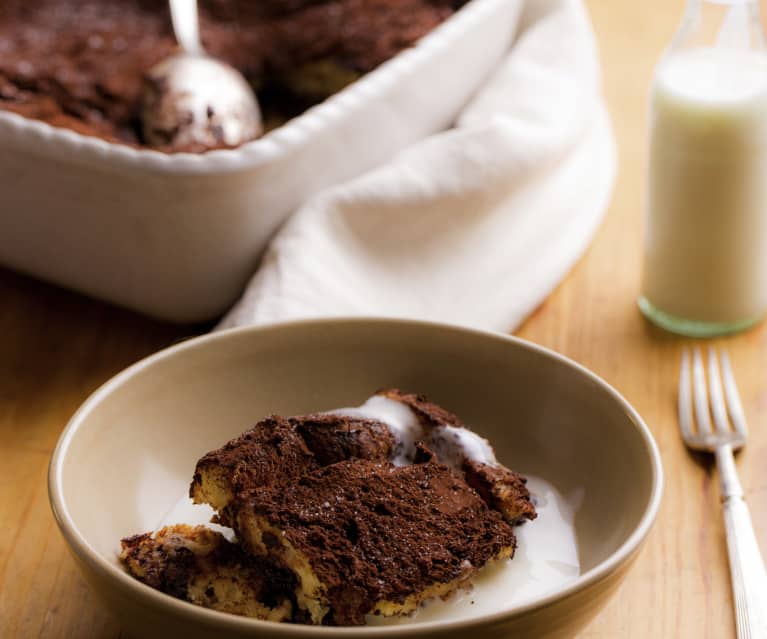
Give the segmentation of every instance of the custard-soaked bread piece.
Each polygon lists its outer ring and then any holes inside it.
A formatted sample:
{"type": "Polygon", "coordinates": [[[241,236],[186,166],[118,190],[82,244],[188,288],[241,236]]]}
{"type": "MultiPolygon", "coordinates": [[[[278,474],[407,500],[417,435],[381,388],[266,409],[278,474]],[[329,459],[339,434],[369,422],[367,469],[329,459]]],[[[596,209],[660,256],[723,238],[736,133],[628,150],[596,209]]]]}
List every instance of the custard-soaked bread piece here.
{"type": "Polygon", "coordinates": [[[295,579],[292,573],[276,566],[263,557],[255,557],[244,552],[239,545],[229,542],[219,533],[202,526],[191,526],[183,524],[163,528],[156,533],[141,534],[123,539],[120,558],[131,575],[150,586],[175,597],[207,608],[239,615],[274,621],[290,620],[292,611],[291,593],[295,586],[295,579]]]}
{"type": "Polygon", "coordinates": [[[411,613],[423,600],[452,593],[491,560],[512,557],[516,540],[511,526],[476,494],[454,470],[431,459],[431,453],[420,447],[418,463],[399,467],[384,463],[356,459],[333,464],[310,473],[291,484],[269,487],[241,495],[234,507],[234,524],[239,540],[256,555],[265,555],[293,571],[297,578],[296,601],[314,624],[363,625],[366,614],[397,615],[411,613]]]}
{"type": "Polygon", "coordinates": [[[322,466],[352,458],[387,460],[395,441],[385,425],[379,422],[336,415],[317,414],[286,419],[274,416],[267,418],[245,433],[224,446],[205,455],[197,464],[189,493],[195,503],[208,503],[217,511],[222,522],[230,526],[226,508],[239,491],[274,485],[282,485],[322,466]]]}
{"type": "Polygon", "coordinates": [[[527,485],[527,480],[523,476],[499,464],[493,465],[478,463],[468,460],[462,466],[466,483],[476,490],[489,507],[501,513],[508,522],[514,525],[519,524],[526,520],[534,520],[537,516],[527,485]]]}
{"type": "Polygon", "coordinates": [[[465,474],[467,481],[493,509],[499,510],[509,522],[518,523],[522,520],[536,518],[524,477],[495,462],[493,451],[487,442],[467,429],[459,418],[421,395],[405,393],[397,389],[380,390],[375,397],[402,404],[410,411],[412,424],[407,443],[382,421],[365,416],[360,409],[342,409],[336,412],[286,418],[271,416],[224,446],[207,454],[198,462],[189,493],[195,503],[208,503],[217,511],[220,521],[228,526],[232,525],[227,507],[238,492],[271,485],[279,485],[328,464],[355,458],[379,461],[390,460],[396,456],[408,459],[415,454],[414,441],[423,441],[436,455],[438,459],[465,474]],[[467,439],[484,452],[485,462],[475,460],[467,456],[465,444],[467,439]],[[413,450],[403,454],[402,446],[409,446],[413,450]]]}

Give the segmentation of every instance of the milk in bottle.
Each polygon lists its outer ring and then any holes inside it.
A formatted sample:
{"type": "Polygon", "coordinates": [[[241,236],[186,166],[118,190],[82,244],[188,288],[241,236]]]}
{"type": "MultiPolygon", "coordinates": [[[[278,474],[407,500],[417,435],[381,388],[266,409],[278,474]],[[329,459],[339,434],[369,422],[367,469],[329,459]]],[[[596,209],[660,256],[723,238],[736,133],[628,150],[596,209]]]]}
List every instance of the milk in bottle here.
{"type": "Polygon", "coordinates": [[[651,95],[651,125],[646,240],[640,308],[652,321],[672,331],[692,335],[707,336],[740,330],[760,320],[767,310],[767,53],[758,23],[758,4],[750,0],[704,1],[690,2],[682,31],[657,68],[651,95]],[[705,20],[707,4],[723,18],[715,31],[705,20]],[[691,38],[690,32],[707,28],[715,35],[709,44],[705,33],[691,38]]]}

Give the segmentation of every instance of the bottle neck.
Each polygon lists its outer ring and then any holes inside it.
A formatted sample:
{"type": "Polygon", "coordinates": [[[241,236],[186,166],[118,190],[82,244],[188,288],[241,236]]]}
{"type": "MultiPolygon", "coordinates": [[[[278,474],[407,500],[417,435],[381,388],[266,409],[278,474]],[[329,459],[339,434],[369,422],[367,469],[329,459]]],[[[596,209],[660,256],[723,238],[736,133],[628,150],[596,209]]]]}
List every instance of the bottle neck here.
{"type": "Polygon", "coordinates": [[[760,17],[760,0],[688,0],[686,11],[679,30],[671,46],[677,48],[695,46],[703,46],[742,50],[755,49],[765,49],[766,45],[760,17]]]}
{"type": "Polygon", "coordinates": [[[758,0],[691,0],[690,4],[696,3],[700,4],[723,5],[735,6],[736,5],[753,5],[758,7],[758,0]]]}
{"type": "Polygon", "coordinates": [[[739,12],[745,11],[750,17],[759,19],[760,9],[760,0],[687,0],[685,18],[692,16],[699,15],[704,12],[721,14],[734,11],[739,12]]]}

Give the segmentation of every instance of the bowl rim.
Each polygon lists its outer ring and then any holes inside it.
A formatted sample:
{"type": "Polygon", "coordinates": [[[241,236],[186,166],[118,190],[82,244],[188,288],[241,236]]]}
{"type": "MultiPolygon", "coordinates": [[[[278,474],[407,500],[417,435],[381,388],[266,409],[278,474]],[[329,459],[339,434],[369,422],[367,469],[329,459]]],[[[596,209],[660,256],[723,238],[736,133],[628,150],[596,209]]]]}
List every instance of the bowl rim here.
{"type": "Polygon", "coordinates": [[[449,49],[473,24],[481,21],[510,0],[468,0],[466,4],[408,48],[401,51],[343,89],[261,137],[230,149],[216,149],[201,153],[180,152],[168,153],[145,147],[134,147],[100,138],[0,109],[0,133],[27,138],[31,147],[48,148],[48,154],[88,164],[107,164],[115,169],[176,175],[225,174],[253,170],[289,155],[294,148],[302,146],[315,130],[323,130],[327,124],[344,119],[347,114],[376,99],[438,52],[449,49]]]}
{"type": "Polygon", "coordinates": [[[73,554],[92,570],[112,580],[136,600],[147,598],[157,606],[205,624],[241,632],[266,633],[287,638],[343,636],[350,638],[366,636],[387,637],[406,633],[410,636],[422,636],[444,631],[470,630],[516,618],[534,610],[543,609],[568,598],[607,578],[638,551],[655,521],[661,502],[664,479],[662,464],[658,447],[649,428],[633,406],[610,384],[586,367],[555,351],[516,336],[446,323],[418,320],[378,317],[337,317],[331,318],[297,320],[234,328],[195,337],[163,349],[140,360],[113,376],[92,393],[70,419],[57,441],[48,469],[48,488],[50,505],[57,523],[73,554]],[[610,396],[627,415],[641,437],[650,463],[652,483],[649,499],[638,524],[625,541],[605,559],[569,584],[541,597],[535,598],[508,609],[468,619],[385,626],[326,627],[297,625],[246,618],[210,610],[169,596],[139,582],[103,557],[80,532],[70,514],[64,497],[62,475],[64,461],[71,443],[85,419],[103,399],[136,375],[160,362],[185,352],[208,347],[216,342],[236,339],[243,335],[297,330],[312,325],[318,327],[352,325],[381,329],[396,327],[423,329],[446,332],[509,343],[556,361],[589,379],[610,396]]]}

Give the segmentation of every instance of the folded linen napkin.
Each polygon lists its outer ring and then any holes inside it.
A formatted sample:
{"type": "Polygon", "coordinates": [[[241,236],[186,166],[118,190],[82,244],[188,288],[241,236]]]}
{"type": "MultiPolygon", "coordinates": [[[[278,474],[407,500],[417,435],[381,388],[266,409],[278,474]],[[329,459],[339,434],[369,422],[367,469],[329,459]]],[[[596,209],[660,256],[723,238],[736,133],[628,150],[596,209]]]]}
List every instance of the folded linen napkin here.
{"type": "Polygon", "coordinates": [[[366,315],[425,319],[505,331],[513,330],[552,290],[584,252],[606,209],[615,176],[615,152],[609,120],[600,93],[598,56],[588,17],[580,0],[527,0],[518,38],[502,65],[462,112],[455,127],[416,144],[377,169],[317,195],[298,210],[274,238],[242,298],[222,321],[219,328],[311,317],[366,315]]]}

